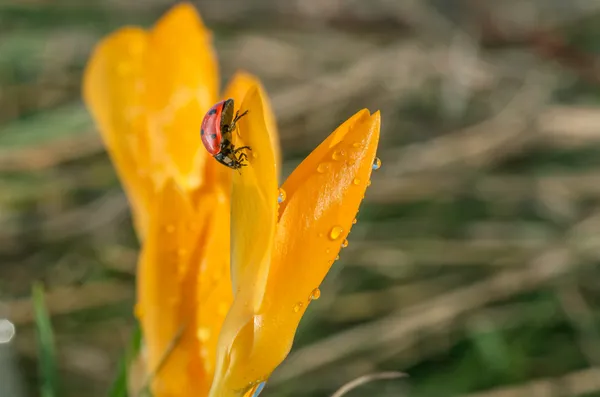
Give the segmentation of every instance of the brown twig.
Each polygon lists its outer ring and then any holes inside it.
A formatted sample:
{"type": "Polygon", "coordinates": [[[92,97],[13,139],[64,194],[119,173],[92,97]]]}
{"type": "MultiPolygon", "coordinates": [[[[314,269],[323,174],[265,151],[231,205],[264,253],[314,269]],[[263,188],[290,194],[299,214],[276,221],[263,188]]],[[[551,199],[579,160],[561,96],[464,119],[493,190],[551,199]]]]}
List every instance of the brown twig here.
{"type": "Polygon", "coordinates": [[[373,374],[365,375],[351,381],[344,385],[335,392],[331,397],[342,397],[350,391],[362,385],[372,382],[380,380],[389,380],[401,378],[405,377],[408,375],[400,372],[382,372],[373,374]]]}

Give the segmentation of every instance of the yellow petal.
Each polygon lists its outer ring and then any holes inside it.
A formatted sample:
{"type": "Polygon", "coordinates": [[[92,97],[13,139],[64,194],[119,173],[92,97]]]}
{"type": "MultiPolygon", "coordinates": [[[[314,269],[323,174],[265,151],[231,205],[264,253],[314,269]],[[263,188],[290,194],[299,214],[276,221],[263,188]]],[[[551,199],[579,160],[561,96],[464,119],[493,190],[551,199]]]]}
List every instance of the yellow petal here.
{"type": "MultiPolygon", "coordinates": [[[[275,228],[278,195],[275,164],[269,132],[264,119],[260,87],[255,86],[249,92],[242,103],[241,110],[249,110],[248,114],[239,121],[240,137],[234,132],[235,145],[239,147],[247,145],[252,149],[249,153],[249,165],[241,169],[239,173],[233,171],[233,182],[231,198],[231,240],[232,280],[234,295],[234,301],[223,326],[219,340],[217,366],[210,396],[219,397],[234,395],[229,387],[232,374],[236,376],[241,371],[247,374],[254,374],[253,370],[246,360],[253,348],[252,342],[256,318],[255,313],[262,301],[271,258],[271,250],[275,228]]],[[[242,388],[248,388],[246,383],[242,388]]]]}
{"type": "MultiPolygon", "coordinates": [[[[200,355],[203,361],[208,381],[212,380],[215,369],[218,337],[224,320],[233,300],[230,278],[230,260],[229,256],[230,248],[230,202],[228,194],[221,188],[214,189],[214,194],[206,195],[201,204],[210,208],[210,225],[206,232],[206,239],[200,264],[200,271],[198,275],[198,288],[196,301],[197,321],[197,335],[202,345],[200,355]]],[[[206,395],[207,389],[197,395],[206,395]]]]}
{"type": "Polygon", "coordinates": [[[150,34],[149,41],[150,50],[146,59],[145,92],[146,104],[149,114],[149,131],[152,141],[152,156],[157,168],[164,166],[162,178],[171,175],[182,187],[193,188],[202,184],[202,171],[208,156],[200,141],[199,130],[203,116],[216,101],[219,81],[216,57],[213,50],[211,33],[205,28],[198,14],[190,3],[182,3],[172,8],[164,17],[159,20],[150,34]]]}
{"type": "MultiPolygon", "coordinates": [[[[354,127],[367,121],[370,116],[368,110],[364,109],[355,114],[347,120],[331,134],[316,148],[312,152],[292,173],[286,180],[283,187],[286,193],[286,197],[294,192],[297,187],[317,171],[326,171],[328,168],[328,162],[322,161],[336,144],[337,145],[354,127]]],[[[279,215],[281,215],[286,207],[291,201],[287,199],[279,206],[279,215]]]]}
{"type": "Polygon", "coordinates": [[[207,387],[207,380],[200,354],[201,348],[197,337],[196,310],[196,294],[199,266],[203,253],[207,221],[211,209],[205,206],[196,212],[181,190],[172,180],[168,180],[159,194],[139,262],[137,283],[138,301],[136,308],[136,313],[141,323],[145,345],[147,346],[147,367],[149,371],[155,371],[166,353],[168,358],[153,382],[153,396],[195,396],[197,391],[207,387]],[[184,332],[171,351],[173,341],[183,328],[184,332]]]}
{"type": "Polygon", "coordinates": [[[257,77],[251,74],[239,70],[233,77],[225,92],[224,98],[232,98],[237,103],[241,103],[244,97],[253,86],[258,86],[263,95],[261,94],[264,119],[270,137],[272,149],[277,169],[277,177],[280,178],[281,164],[281,155],[279,137],[274,113],[270,102],[268,96],[264,94],[264,88],[257,77]]]}
{"type": "Polygon", "coordinates": [[[378,143],[380,123],[379,112],[370,117],[367,112],[361,112],[340,127],[303,162],[292,175],[297,173],[303,177],[292,176],[283,186],[288,195],[277,227],[273,251],[273,256],[263,303],[258,314],[260,327],[255,326],[252,353],[246,360],[246,365],[252,368],[249,374],[241,370],[231,377],[231,387],[235,388],[253,381],[266,378],[280,364],[290,351],[295,333],[301,317],[312,299],[320,295],[319,286],[340,251],[342,243],[346,239],[365,192],[371,174],[378,143]]]}
{"type": "Polygon", "coordinates": [[[276,220],[278,192],[275,163],[269,132],[264,117],[262,93],[260,87],[254,86],[247,94],[240,108],[242,112],[248,109],[248,114],[238,121],[239,133],[233,132],[233,139],[236,147],[249,146],[248,155],[248,165],[241,168],[238,172],[232,171],[231,214],[231,233],[232,246],[231,253],[232,285],[235,293],[243,286],[247,288],[250,284],[261,296],[266,276],[276,220]]]}
{"type": "Polygon", "coordinates": [[[143,30],[135,28],[124,28],[107,37],[95,49],[85,69],[83,81],[83,98],[93,117],[117,171],[131,204],[138,237],[143,240],[148,224],[148,216],[153,194],[152,174],[148,164],[148,143],[146,133],[146,117],[143,106],[143,75],[144,61],[148,47],[147,35],[143,30]]]}

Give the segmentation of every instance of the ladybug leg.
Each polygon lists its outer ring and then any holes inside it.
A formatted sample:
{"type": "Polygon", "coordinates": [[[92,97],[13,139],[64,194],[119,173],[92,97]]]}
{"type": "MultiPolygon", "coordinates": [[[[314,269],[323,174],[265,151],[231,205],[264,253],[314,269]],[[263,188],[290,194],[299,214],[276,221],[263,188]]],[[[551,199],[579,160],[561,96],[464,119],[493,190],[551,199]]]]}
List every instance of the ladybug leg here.
{"type": "MultiPolygon", "coordinates": [[[[237,111],[235,116],[232,122],[227,127],[227,132],[230,132],[236,130],[237,122],[248,113],[248,109],[241,114],[237,111]]],[[[239,131],[238,134],[239,136],[239,131]]]]}
{"type": "Polygon", "coordinates": [[[236,122],[243,117],[247,115],[248,111],[248,110],[245,111],[241,114],[239,114],[239,109],[236,113],[236,114],[232,123],[233,124],[235,125],[236,122]]]}
{"type": "Polygon", "coordinates": [[[252,150],[251,147],[247,146],[243,146],[243,147],[236,148],[234,151],[233,149],[233,153],[237,153],[245,149],[252,150]]]}
{"type": "Polygon", "coordinates": [[[233,150],[233,154],[236,158],[237,161],[240,162],[241,165],[245,165],[247,164],[242,164],[242,161],[246,161],[248,160],[247,153],[241,151],[245,149],[251,150],[252,149],[248,146],[242,146],[244,147],[235,148],[237,149],[233,150]]]}

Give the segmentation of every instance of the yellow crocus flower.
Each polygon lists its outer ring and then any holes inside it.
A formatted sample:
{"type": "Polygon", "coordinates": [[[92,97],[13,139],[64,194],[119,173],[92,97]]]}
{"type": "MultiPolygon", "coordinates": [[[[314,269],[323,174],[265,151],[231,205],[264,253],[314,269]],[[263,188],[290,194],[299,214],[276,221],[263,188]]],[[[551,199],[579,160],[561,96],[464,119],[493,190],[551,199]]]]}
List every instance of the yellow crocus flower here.
{"type": "Polygon", "coordinates": [[[221,397],[253,395],[257,388],[288,355],[299,321],[310,301],[319,297],[318,288],[347,236],[370,177],[379,135],[379,114],[362,110],[343,124],[302,162],[278,190],[280,166],[278,135],[270,104],[258,80],[247,73],[236,73],[222,97],[218,95],[218,68],[209,32],[192,6],[184,2],[170,9],[150,31],[135,27],[122,28],[101,41],[93,52],[84,75],[84,99],[96,123],[130,201],[135,227],[142,245],[138,266],[136,312],[141,324],[145,346],[144,365],[148,372],[158,368],[167,351],[168,355],[151,383],[154,397],[212,396],[221,397]],[[236,173],[213,160],[200,144],[199,129],[204,113],[221,98],[233,98],[237,109],[249,110],[234,136],[236,146],[250,145],[249,164],[236,173]],[[171,350],[172,339],[183,329],[181,336],[171,350]]]}

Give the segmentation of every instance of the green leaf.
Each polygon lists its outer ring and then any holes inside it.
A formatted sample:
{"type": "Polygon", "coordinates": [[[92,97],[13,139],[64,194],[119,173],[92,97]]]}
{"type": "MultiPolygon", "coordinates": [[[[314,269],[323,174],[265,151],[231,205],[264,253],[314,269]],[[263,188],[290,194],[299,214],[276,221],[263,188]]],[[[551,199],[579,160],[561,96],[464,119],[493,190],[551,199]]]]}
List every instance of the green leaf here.
{"type": "Polygon", "coordinates": [[[139,354],[142,341],[142,335],[139,323],[136,322],[136,325],[127,348],[120,360],[117,375],[114,381],[109,392],[109,397],[128,397],[128,390],[127,386],[129,374],[128,370],[133,360],[139,354]]]}
{"type": "Polygon", "coordinates": [[[39,376],[41,384],[40,387],[41,397],[54,397],[59,395],[58,390],[59,382],[55,347],[54,342],[54,336],[49,316],[45,305],[44,294],[44,289],[41,284],[35,283],[32,290],[36,330],[38,354],[38,360],[39,376]]]}

